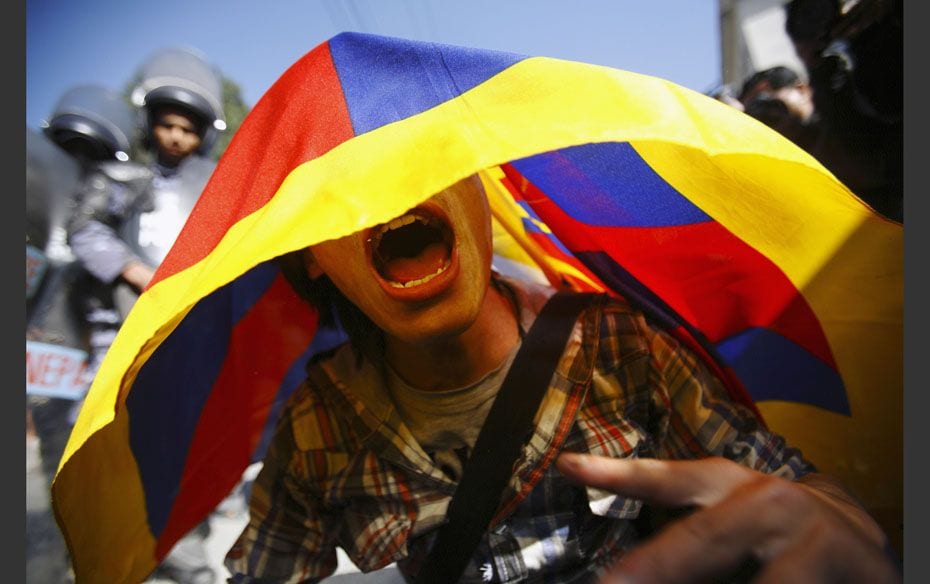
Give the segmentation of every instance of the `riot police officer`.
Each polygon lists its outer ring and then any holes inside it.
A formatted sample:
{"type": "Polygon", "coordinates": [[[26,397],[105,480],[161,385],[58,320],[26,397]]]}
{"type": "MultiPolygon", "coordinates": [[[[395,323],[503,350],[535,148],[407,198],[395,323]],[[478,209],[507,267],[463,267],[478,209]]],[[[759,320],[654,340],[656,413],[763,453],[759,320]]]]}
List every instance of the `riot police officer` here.
{"type": "MultiPolygon", "coordinates": [[[[65,92],[59,100],[42,133],[27,128],[27,389],[27,405],[39,443],[41,465],[48,489],[69,436],[76,414],[95,367],[96,350],[108,346],[107,334],[114,334],[111,322],[116,318],[110,298],[81,267],[66,242],[66,227],[84,184],[104,182],[107,190],[122,192],[129,199],[147,188],[152,173],[142,166],[128,161],[135,126],[133,111],[117,92],[97,85],[79,85],[65,92]]],[[[33,568],[49,571],[67,570],[67,557],[50,515],[42,547],[47,550],[33,568]]]]}
{"type": "Polygon", "coordinates": [[[141,108],[144,139],[154,159],[151,167],[155,174],[150,206],[127,223],[126,238],[147,264],[156,266],[163,260],[215,167],[215,163],[208,155],[218,136],[225,128],[222,105],[222,81],[218,72],[195,50],[171,47],[154,53],[140,68],[141,81],[133,91],[131,100],[141,108]]]}
{"type": "MultiPolygon", "coordinates": [[[[69,230],[69,240],[75,253],[102,282],[113,282],[118,278],[128,282],[138,293],[144,288],[175,240],[213,170],[216,163],[206,156],[220,131],[225,129],[222,108],[222,81],[218,73],[201,55],[189,49],[169,48],[154,53],[139,69],[141,80],[132,93],[132,100],[140,109],[143,140],[151,159],[152,182],[146,194],[131,205],[115,205],[105,196],[87,197],[69,230]]],[[[125,312],[135,299],[120,295],[117,300],[125,312]]]]}
{"type": "MultiPolygon", "coordinates": [[[[151,179],[142,196],[127,198],[101,185],[89,185],[84,194],[81,205],[69,228],[69,241],[75,254],[98,280],[111,286],[113,302],[123,316],[150,281],[155,270],[167,254],[215,167],[215,162],[207,156],[220,131],[225,129],[222,105],[222,79],[214,67],[197,51],[172,47],[155,52],[139,68],[139,83],[132,92],[132,101],[139,109],[144,144],[151,161],[148,167],[151,179]]],[[[209,564],[204,541],[209,534],[209,522],[205,520],[179,541],[155,572],[157,576],[165,576],[182,583],[212,583],[217,575],[209,564]]]]}
{"type": "Polygon", "coordinates": [[[30,459],[27,448],[26,501],[26,570],[38,582],[66,582],[69,566],[67,553],[49,506],[50,484],[71,429],[67,416],[84,389],[80,373],[87,355],[82,343],[78,321],[68,309],[67,295],[74,273],[72,260],[49,244],[55,227],[63,227],[61,220],[67,207],[67,196],[76,190],[80,176],[79,164],[41,133],[27,126],[26,195],[26,313],[27,415],[37,440],[33,452],[38,455],[38,464],[30,469],[30,459]]]}
{"type": "MultiPolygon", "coordinates": [[[[129,161],[135,128],[133,111],[117,92],[101,86],[89,84],[72,87],[62,95],[49,119],[45,122],[44,136],[57,146],[54,164],[41,166],[38,157],[34,158],[37,170],[34,174],[48,180],[51,190],[45,197],[48,202],[49,230],[44,250],[50,263],[50,270],[41,289],[32,303],[27,302],[27,338],[89,349],[90,357],[86,365],[83,381],[85,385],[113,335],[112,325],[117,319],[110,295],[99,287],[91,276],[81,269],[66,241],[66,226],[87,185],[103,188],[128,200],[134,199],[147,188],[152,173],[142,166],[129,161]],[[54,182],[53,178],[67,169],[68,178],[54,182]]],[[[50,150],[41,147],[42,141],[36,136],[31,142],[37,152],[50,150]]],[[[42,417],[34,407],[33,413],[40,434],[38,419],[42,417]]],[[[56,418],[53,423],[57,431],[63,423],[56,418]]],[[[33,197],[39,190],[34,188],[26,197],[33,197]]],[[[59,457],[64,447],[56,448],[59,457]]],[[[57,456],[49,464],[58,464],[57,456]]]]}
{"type": "Polygon", "coordinates": [[[91,268],[106,255],[106,250],[94,249],[90,255],[84,249],[80,255],[65,237],[76,222],[80,222],[89,216],[88,207],[106,199],[109,212],[117,214],[123,209],[138,205],[152,180],[152,172],[143,165],[129,161],[137,126],[134,111],[118,92],[96,85],[79,85],[65,92],[46,124],[45,134],[79,163],[82,176],[79,187],[69,200],[67,226],[58,226],[53,232],[52,246],[78,258],[81,270],[77,270],[70,298],[76,311],[81,314],[90,356],[86,374],[92,377],[112,341],[121,322],[121,316],[114,302],[111,287],[113,278],[103,278],[91,268]],[[94,262],[86,262],[88,255],[96,257],[94,262]]]}

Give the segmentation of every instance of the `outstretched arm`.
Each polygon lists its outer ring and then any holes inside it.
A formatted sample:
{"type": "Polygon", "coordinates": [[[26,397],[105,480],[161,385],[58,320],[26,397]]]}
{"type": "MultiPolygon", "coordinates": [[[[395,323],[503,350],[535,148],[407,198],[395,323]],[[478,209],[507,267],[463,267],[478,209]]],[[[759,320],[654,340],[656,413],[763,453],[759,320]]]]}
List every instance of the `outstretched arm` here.
{"type": "Polygon", "coordinates": [[[703,582],[730,575],[750,560],[760,564],[754,582],[857,582],[870,583],[901,582],[901,572],[886,552],[888,540],[879,527],[842,487],[825,475],[812,473],[793,481],[754,471],[722,457],[680,461],[645,459],[623,460],[564,452],[557,461],[558,470],[573,480],[661,506],[694,508],[693,512],[671,523],[653,537],[625,555],[604,582],[703,582]]]}
{"type": "MultiPolygon", "coordinates": [[[[76,198],[77,206],[69,221],[67,228],[68,242],[74,254],[88,272],[104,283],[113,283],[118,277],[123,279],[140,292],[147,286],[154,272],[153,268],[143,262],[117,233],[136,207],[150,203],[147,191],[143,190],[148,183],[151,174],[143,174],[135,181],[121,182],[110,177],[105,168],[101,167],[86,178],[76,198]]],[[[110,165],[106,168],[125,171],[124,167],[110,165]]],[[[128,165],[129,170],[137,169],[134,165],[128,165]]]]}

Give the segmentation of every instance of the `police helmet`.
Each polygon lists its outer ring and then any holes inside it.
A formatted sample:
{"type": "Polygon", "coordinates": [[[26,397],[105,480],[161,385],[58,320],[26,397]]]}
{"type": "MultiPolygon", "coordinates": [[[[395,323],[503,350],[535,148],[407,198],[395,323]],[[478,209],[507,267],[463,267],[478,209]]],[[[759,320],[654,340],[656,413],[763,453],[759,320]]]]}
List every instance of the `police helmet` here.
{"type": "Polygon", "coordinates": [[[60,147],[75,156],[97,160],[117,159],[123,161],[128,160],[135,126],[135,120],[131,106],[117,92],[98,85],[88,84],[73,87],[62,95],[49,119],[43,123],[45,134],[60,147]]]}
{"type": "Polygon", "coordinates": [[[197,151],[202,154],[209,151],[220,132],[226,129],[222,103],[222,80],[218,71],[197,51],[191,48],[169,47],[153,53],[139,68],[140,83],[132,90],[132,102],[143,109],[142,125],[147,140],[151,132],[154,112],[159,105],[170,105],[188,110],[201,121],[201,144],[197,151]]]}

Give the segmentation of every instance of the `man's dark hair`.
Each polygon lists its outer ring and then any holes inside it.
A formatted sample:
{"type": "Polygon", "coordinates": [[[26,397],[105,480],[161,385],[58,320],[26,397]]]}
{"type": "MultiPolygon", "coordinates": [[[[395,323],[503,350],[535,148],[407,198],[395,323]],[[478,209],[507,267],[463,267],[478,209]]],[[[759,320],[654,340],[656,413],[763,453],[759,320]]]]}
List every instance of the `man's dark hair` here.
{"type": "Polygon", "coordinates": [[[383,357],[384,345],[383,333],[364,313],[343,295],[327,276],[322,275],[314,279],[308,276],[302,255],[302,249],[279,256],[277,260],[285,278],[297,294],[319,311],[319,325],[334,328],[341,325],[349,339],[357,358],[366,355],[373,360],[383,357]]]}
{"type": "Polygon", "coordinates": [[[798,84],[801,80],[798,74],[791,69],[785,66],[776,66],[755,73],[746,79],[741,88],[739,98],[744,105],[748,105],[746,100],[751,98],[758,91],[761,84],[768,84],[767,90],[777,90],[798,84]]]}

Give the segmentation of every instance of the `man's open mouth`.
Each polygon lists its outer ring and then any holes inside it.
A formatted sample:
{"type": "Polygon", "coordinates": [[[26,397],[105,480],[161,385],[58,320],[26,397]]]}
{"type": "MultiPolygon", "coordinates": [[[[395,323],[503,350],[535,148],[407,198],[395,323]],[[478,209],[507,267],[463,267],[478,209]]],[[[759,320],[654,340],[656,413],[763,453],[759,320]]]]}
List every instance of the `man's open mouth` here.
{"type": "Polygon", "coordinates": [[[373,266],[386,283],[393,288],[412,288],[429,282],[450,268],[451,263],[454,239],[452,230],[445,218],[427,208],[417,207],[399,217],[371,229],[368,240],[373,266]]]}

